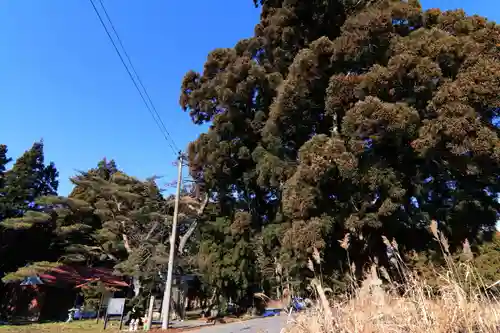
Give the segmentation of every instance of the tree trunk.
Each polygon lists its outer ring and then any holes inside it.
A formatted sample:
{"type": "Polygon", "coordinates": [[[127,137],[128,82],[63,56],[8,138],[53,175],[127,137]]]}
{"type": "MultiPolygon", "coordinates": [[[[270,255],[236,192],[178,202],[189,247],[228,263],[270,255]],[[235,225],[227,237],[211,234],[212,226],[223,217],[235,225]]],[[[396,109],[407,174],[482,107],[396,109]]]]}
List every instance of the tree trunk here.
{"type": "Polygon", "coordinates": [[[137,277],[133,277],[132,279],[133,283],[132,281],[133,286],[134,294],[135,297],[139,296],[139,295],[141,291],[142,285],[138,278],[137,277]]]}
{"type": "MultiPolygon", "coordinates": [[[[139,296],[139,295],[141,291],[142,285],[139,278],[137,276],[133,276],[135,277],[132,277],[132,282],[134,294],[135,297],[139,296]]],[[[128,236],[124,233],[123,232],[122,237],[123,243],[128,255],[131,255],[133,251],[129,241],[128,236]]],[[[136,266],[136,270],[140,270],[140,266],[136,266]]]]}
{"type": "Polygon", "coordinates": [[[205,303],[205,305],[203,309],[204,316],[206,317],[210,317],[211,315],[211,311],[212,309],[218,293],[216,288],[214,288],[212,295],[209,301],[205,303]]]}

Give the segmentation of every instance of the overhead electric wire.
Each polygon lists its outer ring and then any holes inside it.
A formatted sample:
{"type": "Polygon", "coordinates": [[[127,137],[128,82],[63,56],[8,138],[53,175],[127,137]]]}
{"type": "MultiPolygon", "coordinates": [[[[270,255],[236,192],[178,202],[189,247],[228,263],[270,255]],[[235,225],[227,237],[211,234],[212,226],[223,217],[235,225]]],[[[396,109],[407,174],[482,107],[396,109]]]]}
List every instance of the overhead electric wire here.
{"type": "Polygon", "coordinates": [[[180,151],[161,118],[148,93],[134,67],[128,54],[125,49],[117,32],[103,4],[102,0],[99,0],[104,12],[117,39],[130,65],[132,72],[127,65],[114,40],[112,37],[110,32],[96,6],[93,0],[89,0],[100,22],[113,46],[115,51],[133,83],[147,109],[153,118],[156,124],[162,133],[163,136],[169,146],[175,154],[178,154],[180,151]],[[133,72],[137,78],[138,84],[131,73],[133,72]],[[144,90],[144,94],[139,87],[139,85],[144,90]],[[147,101],[149,101],[149,105],[147,101]]]}
{"type": "Polygon", "coordinates": [[[106,17],[109,22],[112,29],[123,52],[129,63],[131,68],[144,92],[145,95],[150,104],[153,111],[156,115],[159,122],[163,130],[170,139],[177,151],[179,151],[172,137],[166,127],[153,102],[139,75],[135,69],[135,67],[132,62],[130,57],[127,52],[117,31],[106,9],[102,0],[99,0],[104,13],[106,17]]]}

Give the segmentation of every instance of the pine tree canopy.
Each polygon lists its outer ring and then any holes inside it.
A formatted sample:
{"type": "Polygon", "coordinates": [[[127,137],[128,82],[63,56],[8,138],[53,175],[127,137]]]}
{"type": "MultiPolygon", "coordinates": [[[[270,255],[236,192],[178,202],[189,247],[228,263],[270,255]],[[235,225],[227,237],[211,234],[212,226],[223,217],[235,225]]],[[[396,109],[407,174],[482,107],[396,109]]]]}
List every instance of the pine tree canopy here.
{"type": "MultiPolygon", "coordinates": [[[[1,262],[2,282],[14,282],[49,271],[63,265],[72,265],[114,269],[116,275],[121,275],[132,283],[135,302],[140,302],[162,282],[168,261],[169,240],[172,230],[173,197],[164,198],[154,178],[140,180],[119,170],[115,162],[104,159],[95,168],[79,173],[70,180],[75,185],[69,196],[57,196],[50,186],[42,186],[50,180],[57,185],[57,171],[50,171],[53,165],[44,166],[41,146],[36,146],[19,158],[9,171],[4,167],[9,161],[6,147],[2,145],[2,171],[7,175],[0,199],[4,199],[11,217],[0,220],[1,236],[10,243],[2,247],[2,254],[13,259],[1,262]],[[35,252],[31,244],[41,246],[35,252]]],[[[200,199],[195,192],[184,189],[181,197],[178,236],[178,266],[185,266],[194,245],[190,241],[191,235],[197,231],[197,225],[203,222],[203,214],[209,198],[200,199]]]]}

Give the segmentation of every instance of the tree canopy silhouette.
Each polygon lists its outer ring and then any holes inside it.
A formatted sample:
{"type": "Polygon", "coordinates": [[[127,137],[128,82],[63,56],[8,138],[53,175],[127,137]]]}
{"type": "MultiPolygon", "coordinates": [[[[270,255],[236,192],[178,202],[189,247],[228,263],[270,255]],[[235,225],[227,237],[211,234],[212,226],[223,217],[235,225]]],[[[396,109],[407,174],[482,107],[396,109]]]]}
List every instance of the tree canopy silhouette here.
{"type": "Polygon", "coordinates": [[[380,0],[342,1],[338,0],[284,1],[261,0],[255,2],[262,12],[253,37],[241,40],[232,48],[215,49],[208,56],[202,73],[190,72],[184,76],[180,103],[196,124],[210,123],[210,129],[189,145],[190,174],[215,194],[223,215],[229,217],[235,225],[241,213],[248,214],[248,233],[256,239],[264,239],[263,254],[279,258],[296,275],[315,249],[322,249],[332,273],[340,268],[338,261],[345,257],[337,241],[349,232],[351,247],[356,249],[353,259],[360,270],[368,260],[386,258],[381,236],[398,239],[402,251],[421,250],[429,246],[430,236],[426,229],[431,219],[436,219],[454,247],[466,239],[476,245],[494,231],[498,215],[500,145],[497,121],[500,109],[500,27],[482,17],[466,15],[463,10],[443,11],[436,9],[423,10],[418,1],[380,0]]]}

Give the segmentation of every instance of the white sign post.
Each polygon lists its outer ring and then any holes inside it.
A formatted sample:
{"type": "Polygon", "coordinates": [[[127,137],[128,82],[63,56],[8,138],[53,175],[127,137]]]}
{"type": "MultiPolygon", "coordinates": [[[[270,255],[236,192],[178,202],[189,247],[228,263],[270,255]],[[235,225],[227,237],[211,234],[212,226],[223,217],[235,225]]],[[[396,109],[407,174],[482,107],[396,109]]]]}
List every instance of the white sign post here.
{"type": "Polygon", "coordinates": [[[122,325],[124,313],[125,303],[126,298],[110,298],[107,306],[106,313],[104,321],[104,325],[103,329],[106,329],[107,323],[109,319],[109,316],[120,316],[120,330],[122,329],[122,325]]]}

